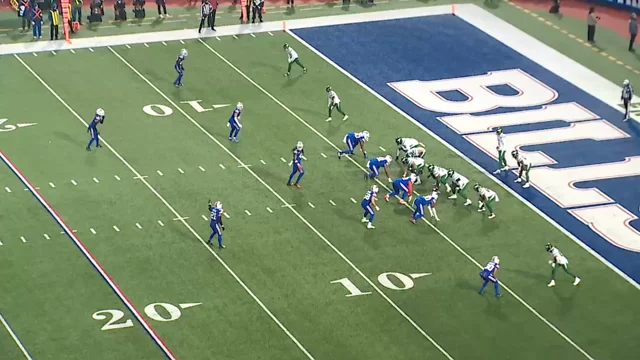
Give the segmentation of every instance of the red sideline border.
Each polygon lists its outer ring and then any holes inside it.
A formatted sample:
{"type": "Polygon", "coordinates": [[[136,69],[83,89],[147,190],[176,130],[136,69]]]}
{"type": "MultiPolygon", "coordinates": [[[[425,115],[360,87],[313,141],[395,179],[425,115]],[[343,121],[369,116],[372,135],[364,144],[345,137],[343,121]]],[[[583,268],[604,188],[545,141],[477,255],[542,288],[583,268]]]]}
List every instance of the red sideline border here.
{"type": "Polygon", "coordinates": [[[5,153],[0,150],[0,158],[28,189],[31,193],[52,217],[79,249],[92,265],[100,274],[114,292],[142,325],[148,334],[163,352],[168,359],[175,360],[178,359],[167,346],[161,338],[142,316],[124,293],[112,279],[109,275],[71,229],[67,225],[59,214],[53,209],[39,192],[10,160],[5,153]]]}

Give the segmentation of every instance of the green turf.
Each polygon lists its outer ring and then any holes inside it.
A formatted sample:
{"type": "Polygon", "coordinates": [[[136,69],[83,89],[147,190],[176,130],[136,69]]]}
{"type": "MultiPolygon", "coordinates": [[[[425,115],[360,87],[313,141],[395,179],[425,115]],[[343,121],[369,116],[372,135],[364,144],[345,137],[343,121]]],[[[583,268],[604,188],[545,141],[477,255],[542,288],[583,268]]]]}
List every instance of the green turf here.
{"type": "MultiPolygon", "coordinates": [[[[508,293],[501,299],[477,295],[477,268],[426,223],[415,226],[408,223],[409,210],[396,204],[382,204],[373,233],[362,227],[358,202],[368,186],[361,179],[363,172],[347,160],[335,160],[334,148],[300,121],[304,121],[334,144],[340,145],[345,132],[366,129],[371,133],[370,155],[384,155],[378,146],[391,150],[396,135],[413,134],[427,144],[430,157],[497,191],[501,199],[493,222],[469,208],[441,199],[438,209],[442,221],[437,227],[472,257],[483,263],[498,252],[504,264],[501,279],[536,310],[595,358],[621,359],[634,357],[637,291],[602,264],[473,168],[287,35],[210,39],[208,43],[296,115],[291,114],[196,41],[112,48],[185,112],[156,119],[141,111],[148,104],[172,105],[108,49],[19,56],[84,120],[89,120],[96,107],[105,107],[108,117],[100,132],[122,159],[106,148],[84,153],[86,127],[30,74],[18,60],[10,56],[0,58],[11,92],[1,117],[39,124],[4,134],[3,149],[65,219],[140,310],[154,302],[203,304],[183,311],[180,319],[169,323],[147,319],[180,358],[259,359],[305,358],[304,354],[197,239],[208,237],[206,199],[222,199],[231,217],[225,220],[227,250],[216,252],[316,359],[383,359],[444,358],[440,352],[367,282],[367,278],[455,359],[473,358],[480,354],[492,354],[497,358],[539,359],[543,351],[564,359],[579,359],[583,356],[508,293]],[[545,288],[550,272],[542,245],[550,240],[562,249],[584,281],[578,289],[571,286],[570,279],[559,276],[557,289],[545,288]],[[241,144],[228,144],[226,123],[231,106],[199,114],[181,100],[203,100],[203,105],[245,103],[241,144]],[[302,192],[285,186],[289,150],[298,139],[304,141],[308,159],[302,192]],[[184,89],[172,88],[173,72],[158,70],[185,45],[190,51],[184,89]],[[326,123],[326,83],[335,87],[351,117],[347,123],[326,123]],[[414,280],[416,286],[406,291],[388,290],[376,280],[384,272],[433,274],[414,280]],[[286,65],[281,43],[291,43],[311,71],[303,76],[282,77],[286,65]],[[346,277],[368,295],[350,297],[342,285],[329,283],[346,277]],[[25,92],[39,99],[39,107],[27,108],[19,101],[25,92]],[[210,134],[253,170],[255,177],[206,134],[210,134]],[[88,81],[97,67],[107,76],[102,83],[88,81]],[[194,229],[195,234],[178,220],[168,204],[194,229]],[[305,221],[297,217],[270,189],[282,197],[305,221]],[[248,49],[261,55],[259,59],[245,57],[248,49]],[[64,69],[74,62],[73,74],[51,69],[64,69]],[[361,277],[351,263],[368,278],[361,277]]],[[[75,247],[6,167],[0,174],[0,200],[15,211],[2,217],[14,224],[3,230],[0,259],[13,264],[11,278],[0,290],[12,294],[2,310],[35,359],[61,353],[68,359],[161,358],[161,354],[136,321],[131,329],[99,331],[104,322],[91,319],[92,313],[102,309],[126,310],[75,247]],[[37,317],[24,311],[33,307],[43,309],[37,317]]],[[[550,27],[510,6],[503,11],[548,40],[554,37],[550,27]]],[[[2,341],[0,349],[16,355],[14,344],[2,341]]],[[[367,161],[354,157],[361,166],[367,161]]]]}

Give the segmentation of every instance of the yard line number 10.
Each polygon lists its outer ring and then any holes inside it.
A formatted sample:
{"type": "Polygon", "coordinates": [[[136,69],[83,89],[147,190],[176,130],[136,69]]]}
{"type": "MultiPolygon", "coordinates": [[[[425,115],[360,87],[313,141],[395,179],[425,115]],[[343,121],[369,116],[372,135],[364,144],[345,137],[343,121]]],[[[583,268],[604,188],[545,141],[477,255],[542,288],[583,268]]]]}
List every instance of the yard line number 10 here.
{"type": "MultiPolygon", "coordinates": [[[[412,273],[408,275],[396,272],[386,272],[381,274],[377,278],[378,282],[383,286],[391,290],[400,291],[409,290],[415,286],[414,280],[426,276],[431,275],[431,273],[412,273]],[[395,282],[391,280],[395,278],[395,282]]],[[[332,284],[341,284],[349,293],[344,296],[348,297],[352,297],[372,294],[369,292],[364,292],[357,287],[352,281],[347,278],[343,278],[329,282],[332,284]]]]}

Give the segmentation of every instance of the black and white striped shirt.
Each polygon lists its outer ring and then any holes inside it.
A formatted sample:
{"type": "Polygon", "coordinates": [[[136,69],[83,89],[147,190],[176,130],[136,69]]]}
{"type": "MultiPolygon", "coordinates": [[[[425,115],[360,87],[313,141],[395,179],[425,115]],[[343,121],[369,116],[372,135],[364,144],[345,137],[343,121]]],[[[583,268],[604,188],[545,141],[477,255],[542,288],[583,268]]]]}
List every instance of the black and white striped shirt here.
{"type": "Polygon", "coordinates": [[[208,2],[206,2],[202,4],[201,9],[201,17],[204,18],[208,16],[211,12],[212,11],[212,7],[210,3],[208,2]]]}
{"type": "Polygon", "coordinates": [[[632,85],[625,85],[622,90],[622,94],[621,96],[623,100],[628,100],[628,101],[632,99],[634,92],[632,87],[630,86],[632,85]]]}

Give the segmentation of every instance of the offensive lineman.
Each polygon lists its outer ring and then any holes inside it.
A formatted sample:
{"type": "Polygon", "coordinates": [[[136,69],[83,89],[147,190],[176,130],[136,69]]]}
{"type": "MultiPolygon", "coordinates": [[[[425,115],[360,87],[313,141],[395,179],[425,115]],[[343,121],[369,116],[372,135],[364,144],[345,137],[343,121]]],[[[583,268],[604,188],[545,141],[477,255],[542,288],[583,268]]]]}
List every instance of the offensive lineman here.
{"type": "Polygon", "coordinates": [[[404,157],[411,149],[412,149],[419,146],[420,144],[416,139],[410,138],[403,138],[397,137],[395,140],[397,147],[396,157],[395,159],[397,162],[402,151],[404,157]]]}
{"type": "Polygon", "coordinates": [[[476,183],[474,186],[474,190],[478,193],[479,199],[478,208],[478,212],[482,212],[487,209],[489,210],[489,214],[488,218],[491,219],[495,218],[495,214],[493,210],[493,205],[497,202],[499,202],[499,198],[495,192],[489,189],[482,187],[476,183]]]}
{"type": "Polygon", "coordinates": [[[469,184],[469,180],[467,178],[451,169],[448,172],[448,176],[451,182],[452,195],[447,198],[450,199],[457,199],[457,193],[465,200],[464,206],[472,205],[472,201],[467,197],[466,192],[467,185],[469,184]]]}

